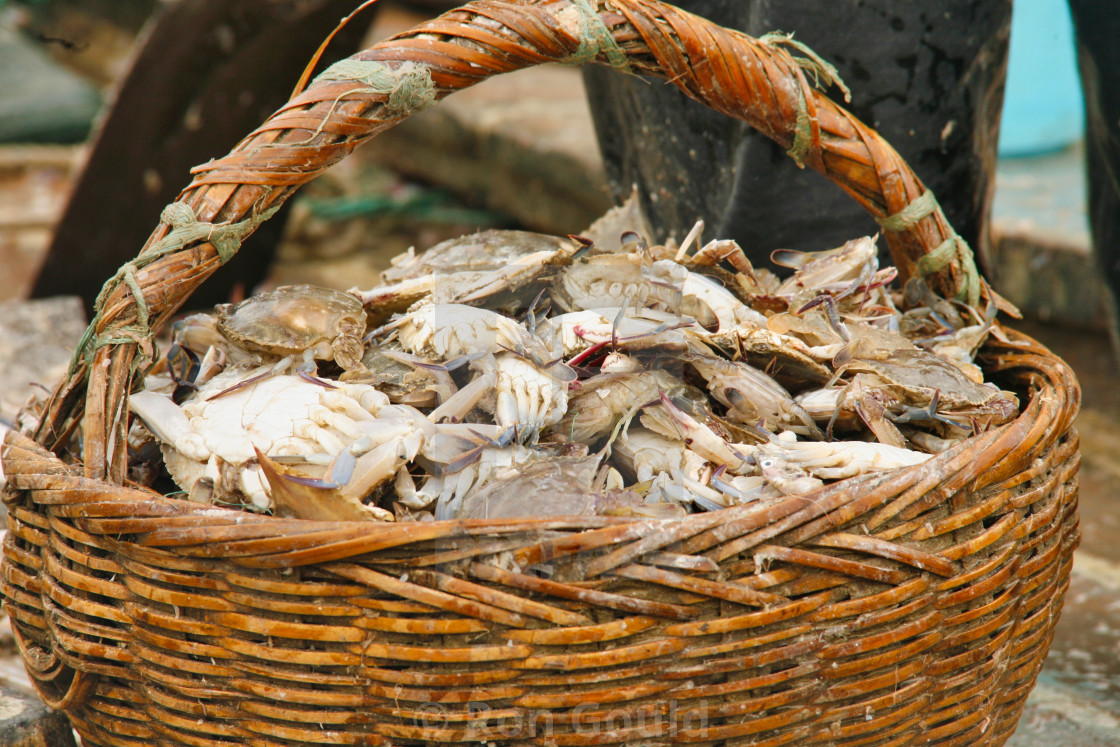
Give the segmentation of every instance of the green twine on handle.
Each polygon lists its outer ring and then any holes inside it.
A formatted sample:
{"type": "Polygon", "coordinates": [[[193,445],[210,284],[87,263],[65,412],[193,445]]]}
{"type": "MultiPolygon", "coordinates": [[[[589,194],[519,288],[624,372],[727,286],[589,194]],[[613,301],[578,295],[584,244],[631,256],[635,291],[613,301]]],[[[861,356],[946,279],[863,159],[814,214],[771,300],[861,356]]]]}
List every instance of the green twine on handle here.
{"type": "Polygon", "coordinates": [[[786,153],[795,161],[799,168],[804,168],[804,157],[810,153],[812,145],[812,139],[811,118],[808,112],[804,91],[799,91],[799,98],[794,133],[794,140],[792,145],[786,153]]]}
{"type": "MultiPolygon", "coordinates": [[[[979,303],[980,279],[970,246],[955,231],[937,247],[917,260],[915,264],[916,270],[922,278],[940,272],[956,260],[964,277],[962,285],[957,289],[956,298],[974,306],[979,303]]],[[[897,233],[911,229],[923,220],[936,213],[944,217],[940,206],[933,192],[929,189],[893,215],[876,220],[885,230],[897,233]]]]}
{"type": "Polygon", "coordinates": [[[135,260],[130,263],[139,268],[166,254],[204,239],[213,245],[222,264],[227,263],[237,251],[244,239],[278,210],[279,205],[259,213],[255,208],[248,218],[239,222],[216,224],[198,221],[193,209],[184,202],[175,202],[165,207],[161,214],[161,221],[173,228],[160,240],[151,245],[135,260]]]}
{"type": "Polygon", "coordinates": [[[975,307],[979,302],[980,290],[980,277],[969,245],[954,231],[951,236],[936,248],[919,259],[916,263],[916,270],[923,278],[940,271],[951,264],[954,260],[958,260],[964,279],[954,297],[975,307]]]}
{"type": "Polygon", "coordinates": [[[876,220],[885,230],[893,232],[902,232],[916,225],[927,217],[941,209],[932,191],[927,190],[895,214],[876,220]]]}
{"type": "Polygon", "coordinates": [[[436,98],[435,86],[427,67],[418,63],[407,62],[393,68],[383,62],[370,60],[360,60],[348,58],[336,62],[317,76],[316,81],[352,81],[363,84],[349,93],[362,93],[388,96],[384,106],[387,114],[392,118],[408,116],[433,104],[436,98]]]}
{"type": "MultiPolygon", "coordinates": [[[[629,73],[629,60],[589,0],[570,0],[571,7],[578,15],[578,30],[579,45],[573,53],[559,62],[566,65],[580,65],[594,60],[601,54],[605,54],[610,66],[629,73]]],[[[562,20],[568,9],[557,14],[562,20]]]]}
{"type": "Polygon", "coordinates": [[[799,65],[812,79],[815,86],[823,90],[832,85],[836,85],[843,93],[845,102],[851,102],[851,92],[839,75],[835,66],[823,59],[807,45],[794,39],[793,33],[774,31],[760,37],[758,41],[773,46],[790,47],[802,53],[803,57],[790,54],[791,59],[799,65]]]}
{"type": "MultiPolygon", "coordinates": [[[[790,47],[802,53],[803,56],[794,55],[783,49],[791,60],[812,79],[814,86],[822,89],[832,85],[839,87],[844,94],[846,103],[851,101],[850,90],[840,77],[835,67],[823,59],[806,44],[793,40],[793,34],[776,31],[765,34],[758,39],[761,43],[776,47],[790,47]]],[[[799,95],[794,132],[794,141],[787,153],[800,167],[804,168],[804,158],[812,149],[812,119],[809,114],[805,90],[799,86],[799,95]]]]}
{"type": "MultiPolygon", "coordinates": [[[[239,222],[216,224],[198,221],[194,210],[184,202],[175,202],[165,207],[161,214],[161,222],[171,226],[171,230],[160,240],[150,245],[135,259],[126,263],[104,284],[94,304],[94,316],[78,345],[70,363],[69,374],[73,375],[82,362],[89,364],[95,352],[108,344],[135,343],[141,348],[143,358],[150,359],[155,355],[151,343],[150,313],[137,277],[138,271],[159,258],[201,241],[207,241],[213,245],[221,263],[226,263],[236,252],[245,238],[279,209],[279,205],[260,211],[254,209],[248,218],[239,222]],[[127,286],[137,307],[135,322],[112,326],[100,334],[96,334],[107,299],[122,282],[127,286]]],[[[140,364],[140,357],[133,362],[133,374],[140,364]]]]}

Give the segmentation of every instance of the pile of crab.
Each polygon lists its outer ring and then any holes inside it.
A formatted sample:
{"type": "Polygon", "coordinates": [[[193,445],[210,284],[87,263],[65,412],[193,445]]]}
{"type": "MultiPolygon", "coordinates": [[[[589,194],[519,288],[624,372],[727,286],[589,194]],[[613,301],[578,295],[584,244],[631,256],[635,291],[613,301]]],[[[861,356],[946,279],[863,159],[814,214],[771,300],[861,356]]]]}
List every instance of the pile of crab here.
{"type": "Polygon", "coordinates": [[[378,288],[346,292],[292,285],[180,321],[165,357],[131,398],[132,479],[159,488],[169,476],[190,500],[316,520],[407,520],[595,514],[666,518],[799,494],[853,475],[914,465],[979,431],[1010,420],[1019,411],[1015,395],[986,382],[971,358],[994,328],[994,314],[935,297],[919,279],[893,290],[894,269],[879,267],[876,239],[864,237],[820,253],[775,252],[773,261],[794,271],[785,279],[752,265],[732,240],[700,244],[696,230],[678,246],[649,246],[639,232],[611,230],[609,223],[581,237],[558,238],[522,232],[492,231],[445,242],[423,253],[398,256],[378,288]]]}

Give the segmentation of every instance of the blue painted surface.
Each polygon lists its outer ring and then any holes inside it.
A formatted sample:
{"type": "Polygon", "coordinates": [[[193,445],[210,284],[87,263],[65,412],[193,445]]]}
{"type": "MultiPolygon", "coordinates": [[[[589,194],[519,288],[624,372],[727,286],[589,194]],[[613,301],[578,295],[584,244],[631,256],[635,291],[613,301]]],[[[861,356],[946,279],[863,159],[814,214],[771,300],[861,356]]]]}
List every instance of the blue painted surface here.
{"type": "Polygon", "coordinates": [[[1066,0],[1016,0],[1013,11],[1008,73],[999,146],[1000,156],[1033,155],[1061,149],[1082,137],[1084,119],[1083,100],[1077,68],[1072,22],[1066,0]]]}

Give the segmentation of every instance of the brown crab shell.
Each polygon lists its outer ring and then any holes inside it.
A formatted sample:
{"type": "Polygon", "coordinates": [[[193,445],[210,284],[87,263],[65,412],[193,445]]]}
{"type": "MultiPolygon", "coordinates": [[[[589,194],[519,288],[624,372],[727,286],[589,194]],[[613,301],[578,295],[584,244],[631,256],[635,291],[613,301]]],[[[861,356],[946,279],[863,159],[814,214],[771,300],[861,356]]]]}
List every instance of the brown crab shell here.
{"type": "Polygon", "coordinates": [[[354,295],[341,291],[312,285],[291,285],[253,296],[234,306],[223,306],[216,309],[218,330],[233,343],[250,351],[282,356],[298,354],[321,343],[331,343],[341,335],[351,335],[360,338],[365,329],[365,316],[362,304],[354,295]]]}

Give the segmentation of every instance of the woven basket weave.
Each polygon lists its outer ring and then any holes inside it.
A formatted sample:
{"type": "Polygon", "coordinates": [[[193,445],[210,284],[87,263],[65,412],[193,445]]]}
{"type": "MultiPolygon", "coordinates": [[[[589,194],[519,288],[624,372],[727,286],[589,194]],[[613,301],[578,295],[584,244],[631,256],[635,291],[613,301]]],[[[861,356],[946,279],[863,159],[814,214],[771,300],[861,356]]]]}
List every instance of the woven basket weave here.
{"type": "MultiPolygon", "coordinates": [[[[305,182],[425,101],[423,92],[322,77],[226,156],[197,168],[176,213],[168,212],[139,258],[111,280],[72,373],[50,399],[33,439],[9,432],[2,448],[9,511],[1,590],[25,663],[44,700],[68,714],[88,745],[233,745],[475,743],[510,745],[812,744],[817,745],[1002,744],[1012,732],[1050,644],[1079,536],[1076,511],[1078,386],[1067,366],[1039,344],[1010,330],[982,353],[986,372],[1025,401],[1021,416],[916,467],[845,481],[762,508],[747,506],[665,522],[598,517],[390,524],[308,522],[211,508],[124,486],[126,392],[151,351],[151,330],[169,317],[265,215],[305,182]]],[[[651,0],[482,0],[356,55],[406,72],[429,71],[436,99],[493,75],[542,62],[595,60],[666,78],[706,104],[750,123],[833,180],[880,220],[898,215],[926,190],[879,136],[810,86],[800,63],[779,43],[753,40],[651,0]]],[[[931,271],[922,258],[954,236],[935,208],[885,232],[902,276],[931,271]]],[[[943,293],[969,292],[966,252],[938,261],[929,280],[943,293]]]]}

